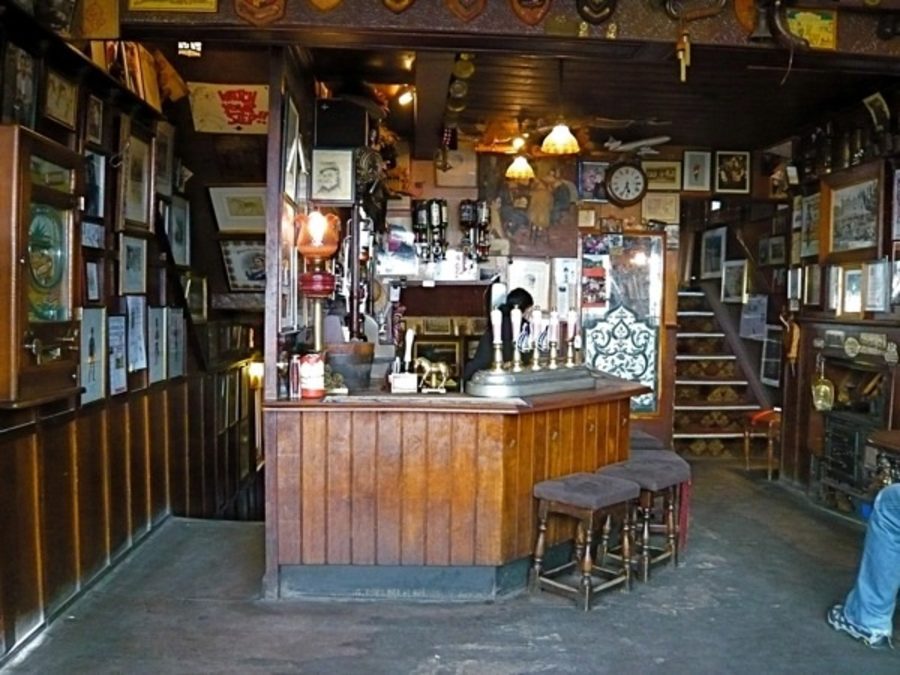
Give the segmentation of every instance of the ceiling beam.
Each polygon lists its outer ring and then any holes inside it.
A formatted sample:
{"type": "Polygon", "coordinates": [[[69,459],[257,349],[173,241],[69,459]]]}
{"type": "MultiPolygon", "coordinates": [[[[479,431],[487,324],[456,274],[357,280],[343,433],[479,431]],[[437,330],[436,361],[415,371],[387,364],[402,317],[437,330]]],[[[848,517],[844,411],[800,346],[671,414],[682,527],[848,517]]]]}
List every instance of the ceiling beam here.
{"type": "Polygon", "coordinates": [[[414,159],[431,159],[439,145],[446,103],[447,91],[455,59],[455,53],[439,52],[421,52],[417,55],[415,67],[416,107],[415,132],[412,153],[414,159]]]}

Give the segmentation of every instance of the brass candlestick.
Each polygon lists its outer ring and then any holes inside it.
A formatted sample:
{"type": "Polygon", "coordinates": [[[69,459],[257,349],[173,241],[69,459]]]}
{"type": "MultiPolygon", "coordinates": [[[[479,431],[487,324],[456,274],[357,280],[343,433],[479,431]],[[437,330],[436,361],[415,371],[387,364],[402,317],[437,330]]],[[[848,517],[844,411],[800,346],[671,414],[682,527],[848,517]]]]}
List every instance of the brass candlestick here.
{"type": "Polygon", "coordinates": [[[497,373],[503,372],[503,362],[502,343],[494,343],[494,351],[492,372],[497,373]]]}
{"type": "Polygon", "coordinates": [[[548,367],[551,371],[558,368],[558,347],[556,342],[552,341],[550,344],[549,360],[548,367]]]}

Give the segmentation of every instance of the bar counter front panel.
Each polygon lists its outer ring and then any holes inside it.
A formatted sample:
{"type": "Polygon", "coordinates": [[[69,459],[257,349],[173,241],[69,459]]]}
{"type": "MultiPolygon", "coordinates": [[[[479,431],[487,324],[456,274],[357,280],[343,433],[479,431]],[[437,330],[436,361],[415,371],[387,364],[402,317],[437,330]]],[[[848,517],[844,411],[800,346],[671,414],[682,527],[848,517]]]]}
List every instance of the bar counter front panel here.
{"type": "MultiPolygon", "coordinates": [[[[273,595],[293,595],[298,590],[284,578],[315,567],[334,566],[335,578],[318,593],[313,584],[304,584],[309,594],[331,595],[336,577],[346,580],[363,567],[402,567],[409,575],[414,567],[481,568],[494,569],[529,558],[534,543],[535,511],[531,487],[539,481],[577,471],[590,471],[628,457],[629,397],[644,390],[638,385],[623,384],[611,389],[531,397],[518,403],[466,397],[420,403],[422,397],[377,397],[378,403],[350,397],[336,403],[271,402],[265,409],[267,469],[267,589],[273,595]]],[[[554,543],[572,538],[571,527],[550,533],[554,543]]],[[[393,577],[403,576],[403,569],[394,569],[393,577]]],[[[359,579],[349,585],[359,590],[359,579]]]]}

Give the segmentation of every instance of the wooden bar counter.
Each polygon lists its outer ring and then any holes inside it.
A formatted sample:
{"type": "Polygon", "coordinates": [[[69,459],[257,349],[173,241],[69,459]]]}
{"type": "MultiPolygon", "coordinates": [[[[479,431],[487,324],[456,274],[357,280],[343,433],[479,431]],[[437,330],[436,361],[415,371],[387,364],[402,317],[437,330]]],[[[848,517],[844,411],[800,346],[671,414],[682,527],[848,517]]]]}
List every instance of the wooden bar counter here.
{"type": "MultiPolygon", "coordinates": [[[[531,489],[537,481],[577,471],[590,471],[628,457],[630,397],[646,390],[643,386],[612,378],[599,380],[597,389],[512,399],[493,399],[459,395],[356,395],[328,398],[321,402],[271,401],[264,406],[266,461],[266,589],[269,597],[318,596],[381,596],[488,597],[525,586],[527,564],[533,546],[535,510],[531,489]]],[[[571,538],[571,531],[556,533],[556,540],[571,538]]]]}

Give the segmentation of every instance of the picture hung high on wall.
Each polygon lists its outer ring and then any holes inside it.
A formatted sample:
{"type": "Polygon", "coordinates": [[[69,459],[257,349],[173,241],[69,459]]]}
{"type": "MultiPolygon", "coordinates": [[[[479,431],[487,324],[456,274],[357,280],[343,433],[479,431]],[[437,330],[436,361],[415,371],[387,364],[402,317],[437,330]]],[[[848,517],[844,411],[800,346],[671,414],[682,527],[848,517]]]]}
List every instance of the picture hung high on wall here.
{"type": "Polygon", "coordinates": [[[35,127],[37,94],[36,75],[37,68],[35,58],[26,51],[10,41],[6,46],[4,58],[3,89],[3,118],[30,128],[35,127]]]}
{"type": "Polygon", "coordinates": [[[724,262],[722,267],[721,298],[722,302],[731,303],[744,303],[747,296],[747,264],[746,260],[730,260],[724,262]]]}
{"type": "Polygon", "coordinates": [[[86,119],[86,140],[91,143],[102,145],[103,141],[103,101],[91,94],[88,99],[86,119]]]}
{"type": "Polygon", "coordinates": [[[745,151],[716,151],[715,156],[715,191],[719,193],[730,193],[745,194],[750,192],[750,153],[745,151]]]}
{"type": "Polygon", "coordinates": [[[681,177],[682,171],[681,161],[645,160],[640,163],[647,177],[647,184],[648,190],[671,190],[676,191],[681,189],[682,181],[681,177]]]}
{"type": "Polygon", "coordinates": [[[146,293],[147,240],[122,234],[120,238],[119,259],[119,286],[121,294],[140,293],[146,293]]]}
{"type": "Polygon", "coordinates": [[[150,145],[142,139],[132,135],[129,139],[124,152],[124,165],[125,177],[124,200],[125,204],[124,213],[126,224],[152,230],[150,216],[150,183],[151,179],[150,150],[150,145]]]}
{"type": "Polygon", "coordinates": [[[215,186],[208,188],[215,215],[216,224],[220,232],[238,233],[253,232],[263,233],[265,229],[266,205],[266,185],[231,185],[227,186],[215,186]]]}
{"type": "Polygon", "coordinates": [[[166,222],[166,230],[172,255],[173,262],[180,266],[186,266],[190,264],[190,246],[191,238],[189,202],[179,195],[173,195],[166,222]]]}
{"type": "Polygon", "coordinates": [[[799,257],[817,256],[819,248],[820,212],[821,194],[817,193],[801,197],[801,223],[799,257]]]}
{"type": "Polygon", "coordinates": [[[883,162],[869,162],[847,170],[826,175],[821,180],[822,189],[823,235],[826,239],[826,253],[834,261],[877,257],[882,209],[882,184],[883,162]]]}
{"type": "Polygon", "coordinates": [[[47,70],[45,84],[43,114],[49,118],[69,129],[74,131],[77,117],[78,88],[76,83],[69,80],[53,70],[47,70]]]}
{"type": "Polygon", "coordinates": [[[683,155],[683,191],[709,191],[711,186],[711,153],[703,151],[685,151],[683,155]]]}
{"type": "Polygon", "coordinates": [[[722,276],[722,266],[725,255],[726,239],[727,231],[725,227],[721,227],[704,231],[702,235],[701,244],[701,278],[705,279],[710,278],[718,278],[722,276]]]}
{"type": "Polygon", "coordinates": [[[261,240],[226,240],[220,242],[229,284],[232,291],[258,291],[265,290],[266,280],[266,269],[265,242],[261,240]]]}
{"type": "Polygon", "coordinates": [[[355,178],[353,158],[353,150],[347,149],[313,149],[311,175],[310,200],[317,203],[351,204],[355,196],[355,178]]]}
{"type": "Polygon", "coordinates": [[[581,201],[603,202],[607,202],[607,196],[605,184],[605,178],[606,170],[610,163],[607,162],[591,161],[579,161],[578,166],[578,196],[581,201]]]}

